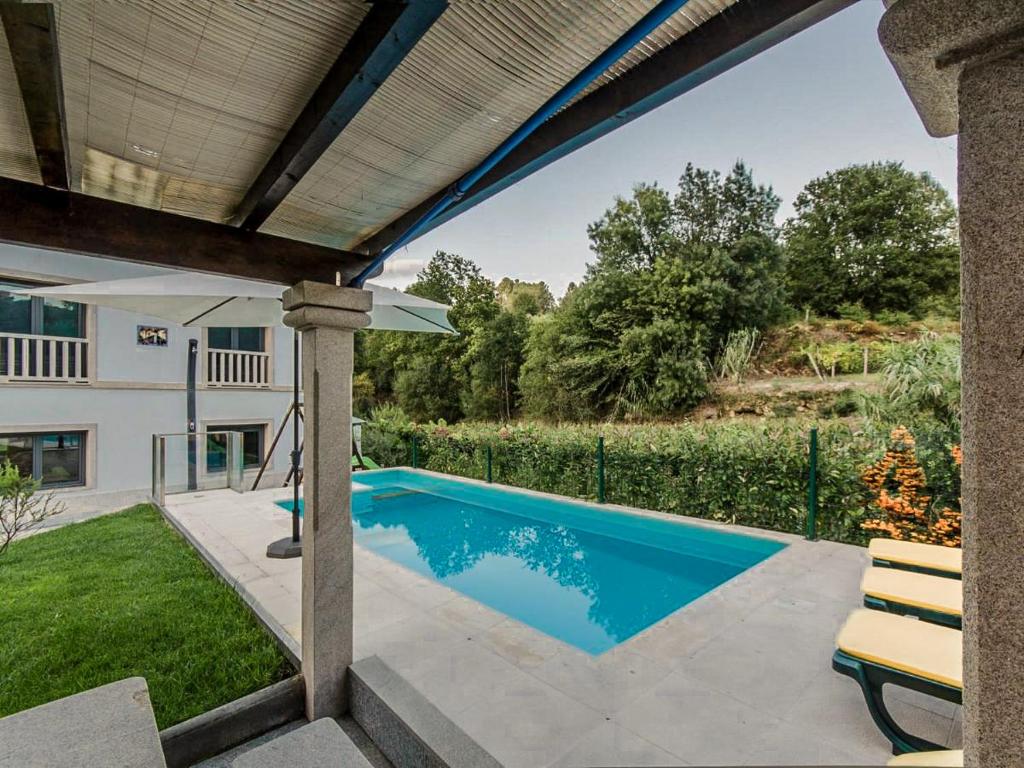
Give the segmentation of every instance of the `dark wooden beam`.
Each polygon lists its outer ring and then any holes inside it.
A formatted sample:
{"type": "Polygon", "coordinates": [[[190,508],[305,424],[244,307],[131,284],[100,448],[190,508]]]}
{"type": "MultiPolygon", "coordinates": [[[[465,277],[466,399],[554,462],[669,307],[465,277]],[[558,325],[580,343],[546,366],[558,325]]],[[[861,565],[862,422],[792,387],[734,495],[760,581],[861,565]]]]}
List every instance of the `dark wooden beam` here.
{"type": "Polygon", "coordinates": [[[0,13],[22,97],[43,183],[54,188],[69,189],[70,174],[67,150],[68,145],[64,107],[60,60],[53,6],[49,3],[0,2],[0,13]]]}
{"type": "MultiPolygon", "coordinates": [[[[852,4],[857,0],[740,0],[733,5],[635,67],[559,113],[545,123],[491,171],[463,198],[432,222],[425,232],[458,215],[547,165],[722,73],[852,4]]],[[[444,195],[446,187],[360,243],[354,250],[376,254],[396,240],[444,195]]]]}
{"type": "Polygon", "coordinates": [[[332,283],[340,271],[343,286],[371,261],[366,256],[260,233],[243,231],[234,227],[0,177],[0,242],[64,251],[291,285],[304,279],[332,283]]]}
{"type": "Polygon", "coordinates": [[[247,230],[259,228],[350,122],[446,8],[446,0],[411,0],[396,2],[375,2],[320,84],[279,146],[245,195],[231,222],[247,230]]]}

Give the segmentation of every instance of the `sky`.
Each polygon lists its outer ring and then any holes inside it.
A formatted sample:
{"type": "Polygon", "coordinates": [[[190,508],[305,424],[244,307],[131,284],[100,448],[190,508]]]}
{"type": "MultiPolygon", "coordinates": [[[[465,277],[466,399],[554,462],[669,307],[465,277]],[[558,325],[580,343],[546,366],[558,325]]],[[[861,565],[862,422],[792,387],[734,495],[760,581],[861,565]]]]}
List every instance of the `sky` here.
{"type": "Polygon", "coordinates": [[[415,274],[438,249],[457,253],[474,261],[495,282],[505,276],[548,283],[557,298],[571,281],[579,281],[592,256],[585,230],[620,196],[627,196],[636,182],[654,182],[673,190],[686,163],[727,172],[738,158],[748,163],[757,182],[770,184],[782,199],[779,222],[792,215],[792,200],[810,179],[850,164],[884,160],[901,161],[909,170],[928,172],[956,196],[956,139],[931,139],[927,134],[877,40],[876,28],[883,9],[881,0],[864,0],[558,161],[423,236],[393,256],[384,274],[373,282],[403,288],[415,279],[415,274]]]}

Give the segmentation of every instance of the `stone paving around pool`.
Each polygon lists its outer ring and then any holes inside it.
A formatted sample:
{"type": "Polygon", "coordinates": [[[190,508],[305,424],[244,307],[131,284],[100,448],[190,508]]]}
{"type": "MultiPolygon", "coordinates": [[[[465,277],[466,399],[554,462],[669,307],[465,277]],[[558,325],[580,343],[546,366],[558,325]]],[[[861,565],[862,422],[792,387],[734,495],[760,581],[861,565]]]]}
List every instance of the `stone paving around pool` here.
{"type": "MultiPolygon", "coordinates": [[[[355,659],[377,654],[506,766],[802,765],[884,765],[890,747],[872,723],[858,686],[829,667],[837,630],[848,613],[860,605],[859,581],[868,559],[862,548],[734,527],[790,543],[787,548],[602,655],[593,657],[355,545],[355,659]]],[[[242,494],[226,490],[168,496],[165,509],[297,655],[300,630],[300,561],[266,559],[267,543],[290,534],[290,516],[272,502],[289,496],[287,489],[277,488],[242,494]]],[[[936,742],[959,747],[961,707],[896,689],[885,692],[892,712],[908,731],[936,742]]]]}

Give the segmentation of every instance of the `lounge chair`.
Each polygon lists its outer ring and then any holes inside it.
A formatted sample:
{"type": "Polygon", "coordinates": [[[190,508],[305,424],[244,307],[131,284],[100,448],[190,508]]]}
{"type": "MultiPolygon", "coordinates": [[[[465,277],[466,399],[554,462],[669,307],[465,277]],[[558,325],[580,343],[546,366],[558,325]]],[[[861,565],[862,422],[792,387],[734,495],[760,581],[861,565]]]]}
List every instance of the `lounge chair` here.
{"type": "Polygon", "coordinates": [[[893,757],[886,765],[891,766],[900,766],[907,768],[914,766],[921,768],[961,768],[964,764],[963,750],[943,750],[939,751],[912,753],[893,757]]]}
{"type": "Polygon", "coordinates": [[[883,685],[889,684],[913,690],[959,704],[962,700],[962,657],[961,632],[954,629],[868,609],[857,609],[850,615],[839,633],[832,663],[833,669],[856,680],[862,689],[868,709],[875,723],[892,744],[894,754],[944,749],[944,747],[907,733],[898,726],[886,708],[882,692],[883,685]]]}
{"type": "Polygon", "coordinates": [[[865,572],[861,584],[865,607],[897,614],[914,616],[926,621],[960,629],[962,622],[962,583],[957,580],[908,571],[877,567],[869,567],[865,572]]]}
{"type": "Polygon", "coordinates": [[[372,459],[370,457],[353,454],[351,462],[353,470],[361,470],[380,469],[379,465],[372,459]]]}
{"type": "Polygon", "coordinates": [[[962,574],[962,554],[960,549],[949,547],[888,539],[875,538],[870,541],[868,551],[875,566],[907,570],[950,578],[960,579],[962,574]]]}

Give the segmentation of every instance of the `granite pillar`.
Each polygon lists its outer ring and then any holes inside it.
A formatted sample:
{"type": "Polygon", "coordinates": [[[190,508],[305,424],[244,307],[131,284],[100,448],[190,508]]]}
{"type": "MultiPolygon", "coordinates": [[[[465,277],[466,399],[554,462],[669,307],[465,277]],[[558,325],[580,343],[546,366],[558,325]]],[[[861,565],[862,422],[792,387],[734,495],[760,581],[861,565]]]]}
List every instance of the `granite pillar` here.
{"type": "Polygon", "coordinates": [[[304,420],[302,567],[302,672],[305,684],[307,718],[336,717],[347,710],[346,674],[353,654],[353,560],[351,512],[351,396],[355,330],[368,326],[372,295],[367,291],[303,281],[284,293],[285,324],[302,332],[302,373],[304,420]]]}
{"type": "Polygon", "coordinates": [[[968,3],[950,0],[899,0],[890,6],[879,28],[882,42],[932,136],[959,134],[959,189],[961,238],[963,483],[962,498],[964,541],[964,732],[965,766],[1024,766],[1024,583],[1024,4],[1018,0],[984,0],[968,3]]]}
{"type": "Polygon", "coordinates": [[[965,658],[964,735],[968,765],[1024,766],[1024,490],[1024,56],[1024,52],[980,63],[964,71],[960,90],[960,157],[959,176],[962,248],[963,420],[963,465],[965,658]]]}

